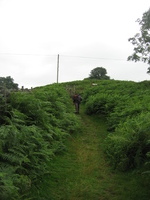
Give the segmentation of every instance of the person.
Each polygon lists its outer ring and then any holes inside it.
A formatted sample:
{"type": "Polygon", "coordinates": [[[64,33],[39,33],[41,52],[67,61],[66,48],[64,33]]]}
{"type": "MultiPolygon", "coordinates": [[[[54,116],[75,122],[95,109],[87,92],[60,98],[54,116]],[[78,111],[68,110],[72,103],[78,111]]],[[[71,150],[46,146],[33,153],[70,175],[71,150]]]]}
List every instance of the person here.
{"type": "Polygon", "coordinates": [[[80,94],[76,94],[74,95],[73,96],[73,102],[75,106],[75,113],[79,114],[80,102],[81,104],[82,98],[80,94]]]}

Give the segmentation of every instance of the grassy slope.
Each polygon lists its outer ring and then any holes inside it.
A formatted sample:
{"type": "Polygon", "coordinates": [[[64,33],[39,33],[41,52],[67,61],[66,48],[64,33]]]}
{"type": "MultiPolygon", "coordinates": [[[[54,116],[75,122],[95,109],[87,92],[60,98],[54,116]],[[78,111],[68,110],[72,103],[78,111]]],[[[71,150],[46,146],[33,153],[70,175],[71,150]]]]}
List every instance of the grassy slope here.
{"type": "Polygon", "coordinates": [[[148,195],[148,189],[146,183],[142,181],[141,174],[137,175],[132,172],[128,173],[120,173],[112,171],[110,166],[107,163],[103,151],[103,141],[107,134],[105,125],[104,120],[93,116],[88,116],[82,111],[79,117],[82,122],[82,131],[75,135],[71,135],[67,142],[67,148],[65,153],[56,157],[50,165],[51,175],[44,177],[40,184],[39,191],[35,190],[35,194],[33,193],[36,200],[128,200],[126,199],[135,200],[149,200],[150,192],[148,195]]]}

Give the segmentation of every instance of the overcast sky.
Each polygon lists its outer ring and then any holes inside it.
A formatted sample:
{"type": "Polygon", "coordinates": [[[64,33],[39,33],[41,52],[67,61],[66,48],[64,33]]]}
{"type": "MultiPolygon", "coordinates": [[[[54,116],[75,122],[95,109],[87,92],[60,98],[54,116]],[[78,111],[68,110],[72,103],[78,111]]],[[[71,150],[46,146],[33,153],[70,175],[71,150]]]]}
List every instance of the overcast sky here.
{"type": "Polygon", "coordinates": [[[141,62],[137,63],[127,61],[127,57],[133,53],[133,45],[128,42],[128,38],[132,37],[138,32],[140,27],[136,21],[138,18],[142,18],[143,13],[150,8],[150,0],[91,0],[0,0],[0,77],[12,76],[14,82],[19,84],[19,87],[23,86],[28,88],[50,84],[57,81],[57,55],[60,54],[59,67],[59,82],[66,82],[76,80],[82,80],[89,76],[91,70],[97,67],[104,67],[107,71],[107,75],[116,80],[129,80],[138,81],[149,80],[150,76],[146,73],[148,65],[141,62]]]}

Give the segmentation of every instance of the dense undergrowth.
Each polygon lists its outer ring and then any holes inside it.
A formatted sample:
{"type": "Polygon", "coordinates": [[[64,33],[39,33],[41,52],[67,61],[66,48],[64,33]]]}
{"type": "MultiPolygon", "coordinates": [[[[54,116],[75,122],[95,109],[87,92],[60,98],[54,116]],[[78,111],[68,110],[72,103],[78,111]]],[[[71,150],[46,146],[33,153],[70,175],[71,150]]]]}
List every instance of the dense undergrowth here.
{"type": "Polygon", "coordinates": [[[110,80],[108,81],[103,81],[97,82],[97,85],[91,88],[86,90],[84,94],[84,100],[86,108],[86,113],[90,115],[93,114],[103,114],[107,120],[109,134],[105,141],[105,151],[110,162],[114,169],[124,171],[137,168],[141,168],[144,164],[144,173],[150,174],[150,81],[145,81],[138,83],[133,82],[129,81],[118,81],[110,80]]]}
{"type": "Polygon", "coordinates": [[[27,92],[17,92],[11,93],[5,98],[1,95],[2,104],[0,112],[1,112],[0,141],[0,199],[5,200],[29,200],[28,192],[29,192],[32,185],[36,185],[37,181],[39,181],[41,176],[50,172],[48,168],[47,162],[50,162],[57,153],[65,149],[64,141],[68,135],[73,133],[78,130],[80,123],[72,111],[71,100],[68,94],[62,85],[54,84],[48,86],[37,88],[27,92]]]}
{"type": "Polygon", "coordinates": [[[150,176],[150,82],[146,81],[138,83],[127,81],[104,80],[104,81],[85,80],[60,84],[54,84],[47,86],[36,88],[27,92],[19,92],[9,93],[6,95],[0,94],[0,146],[0,199],[5,200],[31,200],[30,189],[34,185],[35,187],[37,183],[44,174],[50,174],[49,168],[47,163],[53,162],[53,158],[57,155],[58,152],[62,152],[65,148],[64,142],[69,135],[80,130],[80,125],[79,118],[73,112],[72,102],[70,96],[75,92],[82,94],[84,107],[87,115],[97,114],[103,115],[107,121],[108,135],[105,140],[104,145],[104,150],[111,165],[115,169],[122,171],[126,171],[134,169],[139,169],[141,174],[150,176]],[[93,81],[95,84],[91,85],[93,81]]]}

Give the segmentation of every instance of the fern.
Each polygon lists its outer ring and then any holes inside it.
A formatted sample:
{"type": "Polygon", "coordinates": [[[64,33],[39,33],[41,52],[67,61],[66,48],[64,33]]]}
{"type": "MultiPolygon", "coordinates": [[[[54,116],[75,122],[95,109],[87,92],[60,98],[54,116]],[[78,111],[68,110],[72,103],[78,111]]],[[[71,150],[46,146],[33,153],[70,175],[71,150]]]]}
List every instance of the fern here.
{"type": "Polygon", "coordinates": [[[18,176],[15,173],[14,168],[7,164],[7,165],[5,164],[4,166],[1,162],[1,168],[0,166],[1,171],[0,176],[0,199],[6,200],[10,199],[14,200],[15,199],[19,199],[19,191],[18,193],[19,188],[18,187],[14,185],[14,183],[13,179],[18,176]]]}
{"type": "Polygon", "coordinates": [[[51,162],[56,152],[63,151],[65,148],[64,141],[68,134],[74,132],[80,127],[76,117],[72,114],[69,113],[72,112],[70,104],[70,99],[63,86],[53,85],[51,86],[43,87],[35,89],[30,93],[20,92],[12,93],[10,97],[10,105],[11,109],[10,116],[7,116],[7,124],[0,127],[0,162],[1,166],[7,165],[9,170],[8,177],[6,175],[4,167],[1,168],[2,172],[0,179],[2,181],[0,185],[2,191],[1,194],[0,199],[25,200],[31,199],[28,193],[31,186],[37,182],[38,178],[49,172],[47,163],[51,162]],[[8,189],[3,187],[4,185],[8,185],[8,189]]]}

